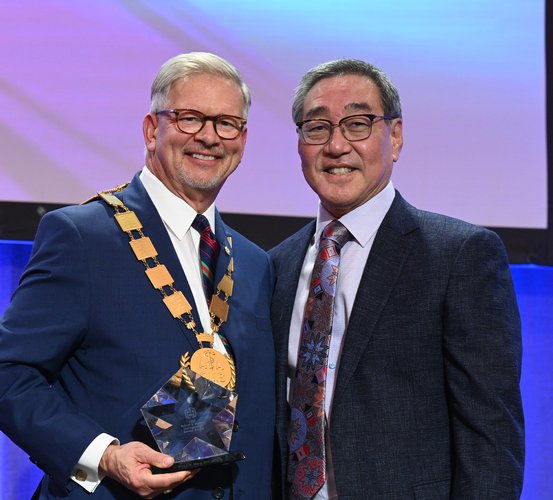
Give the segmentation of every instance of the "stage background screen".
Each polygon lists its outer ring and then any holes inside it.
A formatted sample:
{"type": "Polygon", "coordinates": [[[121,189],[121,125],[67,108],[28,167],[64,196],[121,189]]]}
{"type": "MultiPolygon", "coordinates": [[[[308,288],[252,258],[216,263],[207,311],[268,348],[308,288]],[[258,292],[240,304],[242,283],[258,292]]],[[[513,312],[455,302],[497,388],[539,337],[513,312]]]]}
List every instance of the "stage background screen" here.
{"type": "Polygon", "coordinates": [[[316,64],[339,57],[367,59],[388,73],[402,95],[405,145],[393,177],[394,184],[410,202],[421,208],[444,213],[489,227],[547,229],[547,176],[545,91],[544,3],[539,1],[517,2],[500,0],[392,2],[336,1],[276,2],[175,1],[23,1],[3,3],[2,16],[0,87],[0,199],[6,202],[77,203],[97,192],[128,180],[143,164],[142,120],[149,107],[149,85],[162,62],[176,54],[191,51],[211,51],[226,58],[239,68],[252,90],[253,104],[249,120],[248,146],[242,163],[223,189],[216,204],[225,213],[310,217],[316,214],[317,200],[303,179],[296,149],[297,137],[290,115],[291,98],[302,74],[316,64]]]}

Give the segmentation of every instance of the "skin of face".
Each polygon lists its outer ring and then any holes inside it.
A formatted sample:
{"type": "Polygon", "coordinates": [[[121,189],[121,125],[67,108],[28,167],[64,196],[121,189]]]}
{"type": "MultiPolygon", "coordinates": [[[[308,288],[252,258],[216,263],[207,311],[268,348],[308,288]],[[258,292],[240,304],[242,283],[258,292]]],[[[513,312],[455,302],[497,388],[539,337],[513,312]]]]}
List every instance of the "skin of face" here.
{"type": "MultiPolygon", "coordinates": [[[[298,147],[303,173],[308,184],[318,195],[322,204],[334,217],[338,218],[355,209],[379,193],[387,184],[391,176],[394,162],[398,160],[403,143],[401,118],[388,121],[375,119],[370,137],[360,141],[350,142],[343,137],[339,127],[334,128],[330,141],[324,145],[306,145],[299,138],[298,147]]],[[[380,91],[370,79],[359,75],[346,75],[327,78],[316,83],[307,94],[304,102],[302,119],[325,119],[337,124],[342,118],[352,115],[368,113],[383,116],[380,91]]]]}
{"type": "MultiPolygon", "coordinates": [[[[177,127],[174,114],[165,113],[156,115],[148,112],[143,123],[143,132],[146,148],[146,164],[150,171],[172,192],[184,200],[201,214],[212,204],[225,181],[241,162],[247,137],[246,127],[237,138],[230,140],[221,139],[215,132],[213,121],[207,121],[201,131],[193,135],[182,133],[177,127]]],[[[198,74],[177,80],[170,89],[165,109],[191,109],[199,111],[208,116],[229,115],[244,117],[244,102],[240,89],[237,84],[220,76],[207,74],[198,74]]]]}

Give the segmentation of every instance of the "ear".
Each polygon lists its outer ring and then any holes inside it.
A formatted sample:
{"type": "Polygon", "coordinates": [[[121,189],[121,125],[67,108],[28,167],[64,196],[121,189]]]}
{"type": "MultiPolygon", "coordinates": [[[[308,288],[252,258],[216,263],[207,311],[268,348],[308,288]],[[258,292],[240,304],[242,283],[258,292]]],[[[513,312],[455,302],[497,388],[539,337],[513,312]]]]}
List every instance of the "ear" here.
{"type": "Polygon", "coordinates": [[[244,150],[247,139],[248,131],[247,127],[245,127],[242,132],[241,134],[241,138],[240,139],[242,143],[242,150],[243,148],[244,150]]]}
{"type": "Polygon", "coordinates": [[[391,134],[392,148],[392,152],[393,162],[398,161],[403,144],[402,122],[401,118],[394,120],[392,127],[391,134]]]}
{"type": "Polygon", "coordinates": [[[147,151],[151,152],[155,152],[157,129],[157,117],[149,112],[145,117],[143,121],[143,132],[144,140],[147,151]]]}

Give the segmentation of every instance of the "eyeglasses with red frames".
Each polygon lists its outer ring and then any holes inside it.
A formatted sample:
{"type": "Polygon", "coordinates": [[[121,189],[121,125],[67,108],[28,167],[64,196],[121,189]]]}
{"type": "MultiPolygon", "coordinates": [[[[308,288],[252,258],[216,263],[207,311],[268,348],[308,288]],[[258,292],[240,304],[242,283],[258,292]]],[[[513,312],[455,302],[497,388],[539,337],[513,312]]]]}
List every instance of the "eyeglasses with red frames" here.
{"type": "Polygon", "coordinates": [[[196,110],[190,109],[169,109],[157,111],[155,114],[174,114],[177,127],[181,132],[192,135],[201,131],[208,120],[213,122],[215,132],[221,139],[230,140],[237,138],[243,130],[247,122],[246,118],[230,115],[224,115],[208,116],[196,110]]]}

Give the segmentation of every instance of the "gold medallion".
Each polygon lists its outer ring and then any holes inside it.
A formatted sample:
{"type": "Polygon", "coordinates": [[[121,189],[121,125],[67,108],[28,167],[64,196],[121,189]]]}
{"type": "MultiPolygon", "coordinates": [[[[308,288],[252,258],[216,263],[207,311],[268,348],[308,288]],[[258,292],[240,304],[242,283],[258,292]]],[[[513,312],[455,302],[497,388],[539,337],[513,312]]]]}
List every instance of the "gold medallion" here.
{"type": "Polygon", "coordinates": [[[212,348],[201,348],[193,353],[190,363],[190,369],[203,377],[208,379],[223,387],[227,387],[231,381],[233,371],[228,358],[220,352],[212,348]]]}

